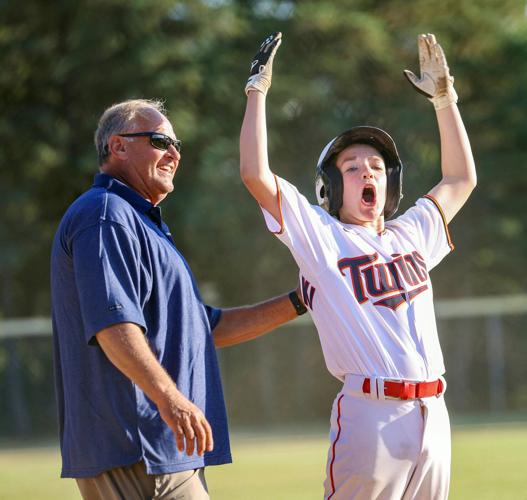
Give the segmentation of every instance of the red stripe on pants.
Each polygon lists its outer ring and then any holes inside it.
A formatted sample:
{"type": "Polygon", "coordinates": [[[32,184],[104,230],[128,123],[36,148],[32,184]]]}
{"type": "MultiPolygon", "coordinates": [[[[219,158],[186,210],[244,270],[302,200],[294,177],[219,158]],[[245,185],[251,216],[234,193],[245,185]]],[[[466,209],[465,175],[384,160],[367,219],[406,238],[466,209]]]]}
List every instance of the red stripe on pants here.
{"type": "Polygon", "coordinates": [[[344,396],[342,394],[338,401],[337,421],[338,431],[337,435],[332,447],[332,451],[333,455],[330,466],[330,475],[332,490],[331,494],[327,498],[327,500],[331,499],[335,492],[335,487],[333,473],[333,467],[335,459],[336,453],[335,454],[336,445],[339,439],[341,432],[340,418],[341,416],[341,401],[344,396]]]}

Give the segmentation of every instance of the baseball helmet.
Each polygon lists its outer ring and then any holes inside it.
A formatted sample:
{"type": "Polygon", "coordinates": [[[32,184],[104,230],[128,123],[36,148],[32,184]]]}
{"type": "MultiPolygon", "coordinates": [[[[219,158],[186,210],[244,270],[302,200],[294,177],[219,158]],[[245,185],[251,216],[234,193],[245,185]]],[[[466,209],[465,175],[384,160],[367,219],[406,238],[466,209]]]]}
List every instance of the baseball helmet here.
{"type": "Polygon", "coordinates": [[[343,202],[343,186],[342,175],[336,164],[336,159],[339,153],[352,144],[367,144],[377,149],[384,159],[387,178],[387,190],[384,215],[387,220],[397,211],[402,195],[402,174],[403,166],[398,154],[394,141],[389,134],[379,128],[368,126],[357,126],[346,131],[331,140],[322,151],[316,166],[316,193],[318,204],[332,215],[338,218],[338,214],[343,202]]]}

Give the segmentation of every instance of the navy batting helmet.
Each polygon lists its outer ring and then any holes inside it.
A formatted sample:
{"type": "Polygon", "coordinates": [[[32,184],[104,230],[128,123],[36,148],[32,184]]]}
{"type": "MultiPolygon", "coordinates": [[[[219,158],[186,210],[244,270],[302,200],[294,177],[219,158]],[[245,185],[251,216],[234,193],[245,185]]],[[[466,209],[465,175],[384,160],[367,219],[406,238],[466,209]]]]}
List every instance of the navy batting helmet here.
{"type": "Polygon", "coordinates": [[[386,132],[379,128],[368,126],[357,126],[342,133],[330,141],[321,152],[316,169],[316,194],[318,203],[333,216],[337,217],[343,201],[343,187],[342,174],[335,164],[337,155],[351,144],[366,144],[375,148],[382,156],[385,163],[387,179],[387,190],[384,215],[387,220],[397,211],[402,194],[402,174],[403,166],[398,154],[394,141],[386,132]]]}

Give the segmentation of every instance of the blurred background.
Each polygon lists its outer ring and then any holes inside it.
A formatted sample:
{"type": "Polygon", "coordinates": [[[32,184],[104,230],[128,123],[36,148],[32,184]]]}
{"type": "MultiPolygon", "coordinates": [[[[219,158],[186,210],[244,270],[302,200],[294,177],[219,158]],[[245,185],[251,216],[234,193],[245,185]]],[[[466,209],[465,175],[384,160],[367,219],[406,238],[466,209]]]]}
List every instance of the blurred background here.
{"type": "MultiPolygon", "coordinates": [[[[207,302],[224,308],[258,301],[296,287],[297,269],[287,249],[267,232],[257,206],[240,182],[238,170],[238,140],[245,102],[244,88],[250,63],[265,35],[276,30],[283,32],[283,43],[275,60],[272,87],[268,99],[269,155],[273,170],[294,183],[314,202],[314,165],[325,142],[346,128],[363,123],[383,127],[395,138],[405,169],[401,213],[440,179],[439,139],[433,106],[404,80],[402,69],[418,71],[417,34],[434,32],[446,53],[477,164],[480,185],[450,227],[456,249],[432,274],[449,387],[446,397],[454,419],[487,417],[527,420],[526,252],[527,132],[527,6],[521,0],[317,0],[193,0],[182,2],[164,0],[0,1],[0,367],[0,439],[19,440],[56,436],[50,330],[49,253],[52,236],[66,207],[90,185],[97,168],[93,136],[101,112],[114,102],[136,97],[164,99],[183,149],[174,193],[161,204],[177,244],[189,262],[207,302]]],[[[325,370],[318,338],[309,320],[303,319],[255,342],[219,351],[231,426],[237,427],[327,422],[332,401],[340,385],[325,370]]]]}

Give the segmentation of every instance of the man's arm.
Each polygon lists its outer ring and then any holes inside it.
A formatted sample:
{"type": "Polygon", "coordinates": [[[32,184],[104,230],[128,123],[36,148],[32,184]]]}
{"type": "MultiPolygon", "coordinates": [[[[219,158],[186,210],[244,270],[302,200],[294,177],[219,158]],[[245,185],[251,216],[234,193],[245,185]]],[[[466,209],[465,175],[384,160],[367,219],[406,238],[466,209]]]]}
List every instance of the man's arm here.
{"type": "MultiPolygon", "coordinates": [[[[254,339],[295,318],[304,312],[296,310],[291,300],[289,293],[254,305],[223,310],[219,323],[213,330],[213,336],[216,347],[224,347],[234,345],[254,339]]],[[[299,301],[299,288],[295,292],[299,301]]]]}
{"type": "Polygon", "coordinates": [[[174,432],[178,449],[182,452],[186,449],[187,455],[192,455],[196,446],[198,455],[213,449],[213,440],[211,427],[201,410],[186,398],[177,388],[175,383],[157,360],[151,350],[140,327],[132,323],[120,323],[99,331],[96,335],[98,343],[111,362],[134,383],[139,386],[148,397],[156,404],[161,416],[174,432]]]}
{"type": "Polygon", "coordinates": [[[470,194],[476,185],[477,179],[474,161],[468,137],[457,106],[457,95],[453,86],[454,79],[450,75],[448,66],[442,48],[436,41],[434,35],[429,34],[418,37],[421,74],[420,79],[408,70],[404,72],[411,84],[421,93],[427,96],[434,105],[438,122],[441,144],[441,160],[442,180],[428,193],[437,200],[442,208],[447,221],[449,223],[467,200],[470,194]]]}
{"type": "Polygon", "coordinates": [[[265,106],[266,102],[266,95],[271,83],[273,59],[277,49],[281,42],[281,33],[275,33],[267,38],[262,44],[251,65],[251,73],[245,89],[247,96],[247,105],[240,136],[240,172],[242,180],[250,192],[260,205],[270,212],[277,221],[281,219],[277,188],[274,176],[269,167],[267,149],[267,135],[265,106]]]}

